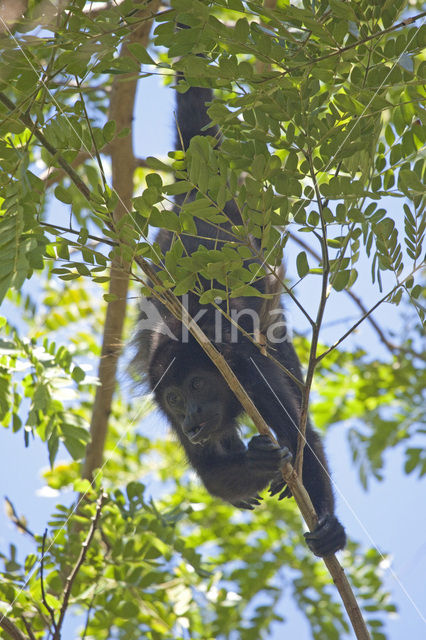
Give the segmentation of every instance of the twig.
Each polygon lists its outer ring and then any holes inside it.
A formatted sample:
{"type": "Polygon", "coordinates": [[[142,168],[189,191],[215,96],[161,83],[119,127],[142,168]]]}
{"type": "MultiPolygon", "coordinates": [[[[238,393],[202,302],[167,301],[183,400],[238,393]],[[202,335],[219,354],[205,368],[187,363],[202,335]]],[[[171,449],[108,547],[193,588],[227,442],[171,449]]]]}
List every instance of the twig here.
{"type": "Polygon", "coordinates": [[[57,627],[53,609],[50,606],[47,601],[44,586],[44,568],[45,546],[47,534],[47,530],[46,528],[43,535],[42,544],[42,552],[40,562],[40,582],[41,590],[42,602],[49,614],[53,628],[56,634],[57,627]]]}
{"type": "Polygon", "coordinates": [[[29,624],[24,615],[21,615],[21,618],[28,634],[30,640],[36,640],[35,636],[29,624]]]}
{"type": "Polygon", "coordinates": [[[295,470],[302,479],[304,445],[306,444],[306,431],[308,420],[309,401],[310,393],[317,361],[316,357],[320,330],[324,314],[326,302],[329,294],[329,280],[330,267],[327,244],[327,228],[323,213],[323,207],[312,159],[312,155],[310,152],[305,154],[306,159],[309,163],[310,173],[316,196],[317,204],[320,217],[322,234],[321,238],[322,260],[322,279],[321,294],[316,319],[312,327],[312,335],[310,349],[308,367],[305,382],[305,388],[302,396],[302,400],[299,424],[299,429],[295,462],[295,470]]]}
{"type": "MultiPolygon", "coordinates": [[[[390,342],[386,337],[383,331],[373,317],[366,315],[366,318],[376,332],[382,342],[389,350],[393,354],[399,347],[390,342]]],[[[318,253],[306,242],[292,232],[288,232],[291,239],[302,247],[313,256],[316,260],[320,261],[321,259],[318,253]]],[[[363,314],[367,314],[367,309],[359,297],[350,289],[345,289],[345,292],[361,310],[363,314]]]]}
{"type": "Polygon", "coordinates": [[[60,640],[61,634],[61,629],[69,601],[73,584],[76,577],[80,569],[84,562],[98,524],[104,503],[107,498],[107,494],[102,491],[97,501],[96,511],[86,538],[82,545],[79,556],[74,566],[66,580],[66,582],[62,598],[62,604],[57,625],[56,624],[53,640],[60,640]]]}
{"type": "Polygon", "coordinates": [[[22,516],[19,516],[13,504],[7,496],[5,496],[6,509],[6,513],[10,520],[15,524],[19,531],[26,533],[33,538],[35,537],[34,533],[29,529],[24,521],[22,516]]]}
{"type": "Polygon", "coordinates": [[[0,626],[8,635],[13,640],[28,640],[28,637],[20,631],[20,629],[11,621],[3,615],[0,614],[0,626]]]}
{"type": "MultiPolygon", "coordinates": [[[[42,221],[39,221],[40,226],[54,229],[61,232],[73,234],[79,236],[81,231],[70,228],[59,226],[61,225],[56,225],[42,221]]],[[[116,242],[105,237],[100,237],[89,234],[88,233],[87,238],[93,240],[98,243],[105,244],[114,247],[118,246],[117,242],[116,242]]]]}
{"type": "MultiPolygon", "coordinates": [[[[22,113],[18,115],[19,120],[28,128],[50,154],[55,157],[58,163],[76,185],[87,200],[90,202],[91,198],[90,190],[85,184],[70,164],[59,154],[54,146],[47,140],[43,134],[37,127],[26,113],[22,113]]],[[[15,110],[15,105],[4,93],[0,92],[0,101],[11,111],[15,110]]]]}
{"type": "MultiPolygon", "coordinates": [[[[404,283],[408,280],[420,269],[424,268],[423,263],[417,267],[407,276],[401,282],[396,285],[386,294],[372,307],[367,311],[364,314],[356,323],[352,325],[350,329],[342,336],[336,342],[317,357],[317,363],[325,357],[347,338],[350,334],[354,332],[357,327],[374,312],[374,310],[384,302],[397,291],[400,287],[404,286],[404,283]]],[[[417,354],[413,354],[419,357],[421,356],[417,354]]]]}
{"type": "MultiPolygon", "coordinates": [[[[356,47],[361,46],[370,41],[392,32],[400,28],[408,26],[426,16],[426,11],[425,11],[417,15],[406,19],[395,25],[372,34],[347,46],[339,48],[337,50],[319,57],[307,61],[291,67],[291,71],[315,64],[322,61],[335,56],[340,55],[356,47]]],[[[286,71],[282,73],[288,73],[286,71]]]]}

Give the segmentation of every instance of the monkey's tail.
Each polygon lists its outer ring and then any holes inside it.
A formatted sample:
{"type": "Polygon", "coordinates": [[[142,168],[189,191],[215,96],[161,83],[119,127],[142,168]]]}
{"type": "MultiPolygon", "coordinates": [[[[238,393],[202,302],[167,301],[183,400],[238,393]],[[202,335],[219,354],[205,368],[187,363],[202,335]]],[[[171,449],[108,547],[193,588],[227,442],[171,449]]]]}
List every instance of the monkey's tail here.
{"type": "Polygon", "coordinates": [[[204,129],[211,121],[207,113],[207,104],[213,100],[213,94],[211,88],[196,87],[192,87],[184,93],[176,92],[176,114],[177,128],[175,142],[175,148],[179,150],[188,148],[190,141],[194,136],[201,135],[219,136],[219,131],[217,126],[213,126],[207,129],[204,129]]]}

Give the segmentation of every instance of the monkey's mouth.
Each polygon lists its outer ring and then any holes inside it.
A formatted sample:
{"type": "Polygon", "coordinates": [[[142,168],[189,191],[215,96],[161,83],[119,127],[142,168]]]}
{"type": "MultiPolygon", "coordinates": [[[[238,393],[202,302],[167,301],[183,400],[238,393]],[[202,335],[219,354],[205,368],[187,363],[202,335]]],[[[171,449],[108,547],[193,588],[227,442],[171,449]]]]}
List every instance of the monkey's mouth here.
{"type": "Polygon", "coordinates": [[[215,415],[208,419],[202,422],[195,426],[189,431],[186,434],[191,443],[201,445],[201,446],[206,444],[210,438],[212,434],[212,427],[218,422],[219,414],[215,414],[215,415]]]}

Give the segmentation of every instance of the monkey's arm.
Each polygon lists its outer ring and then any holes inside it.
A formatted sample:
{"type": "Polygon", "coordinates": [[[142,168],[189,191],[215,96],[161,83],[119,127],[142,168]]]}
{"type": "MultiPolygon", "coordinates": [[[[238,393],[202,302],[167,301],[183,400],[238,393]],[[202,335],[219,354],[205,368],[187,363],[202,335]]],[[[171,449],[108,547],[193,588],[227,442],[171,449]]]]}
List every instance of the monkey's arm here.
{"type": "Polygon", "coordinates": [[[190,453],[186,447],[192,465],[195,469],[209,492],[213,495],[217,496],[239,508],[252,509],[259,503],[258,492],[267,487],[282,465],[286,461],[291,457],[287,448],[282,448],[272,443],[268,436],[254,436],[246,449],[240,438],[236,437],[232,440],[232,446],[226,446],[227,443],[201,447],[192,447],[190,453]]]}

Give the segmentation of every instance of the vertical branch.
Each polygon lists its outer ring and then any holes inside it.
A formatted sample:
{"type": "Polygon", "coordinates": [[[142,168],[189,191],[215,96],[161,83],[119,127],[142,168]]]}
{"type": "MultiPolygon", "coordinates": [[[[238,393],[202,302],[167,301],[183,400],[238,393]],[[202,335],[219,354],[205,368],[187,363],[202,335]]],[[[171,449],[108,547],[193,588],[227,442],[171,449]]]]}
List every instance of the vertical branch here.
{"type": "Polygon", "coordinates": [[[62,626],[68,606],[73,584],[78,573],[85,560],[89,548],[93,539],[100,517],[103,505],[108,495],[101,490],[101,493],[97,501],[95,515],[93,516],[89,531],[81,547],[79,556],[75,564],[66,580],[65,587],[63,592],[61,610],[60,610],[58,622],[55,626],[55,631],[53,635],[53,640],[60,640],[61,636],[61,630],[62,626]]]}
{"type": "Polygon", "coordinates": [[[46,529],[43,536],[42,543],[42,550],[40,564],[40,584],[41,590],[42,602],[44,606],[48,612],[50,617],[52,626],[56,634],[57,627],[54,613],[53,609],[49,605],[47,601],[44,586],[44,564],[45,550],[47,534],[47,529],[46,529]]]}
{"type": "Polygon", "coordinates": [[[327,242],[327,231],[326,224],[323,213],[323,207],[313,164],[311,151],[304,154],[310,166],[310,173],[313,183],[319,212],[321,227],[322,279],[321,294],[316,318],[312,328],[312,335],[310,352],[304,392],[302,398],[301,412],[295,466],[296,472],[302,479],[303,459],[303,452],[306,441],[305,435],[307,426],[310,391],[317,362],[316,358],[319,334],[324,314],[326,302],[329,294],[329,287],[328,282],[330,270],[327,242]]]}
{"type": "MultiPolygon", "coordinates": [[[[111,263],[109,292],[114,298],[107,306],[98,374],[100,383],[96,390],[90,429],[91,440],[87,448],[82,476],[90,479],[94,469],[101,466],[116,380],[117,366],[121,348],[129,282],[130,265],[115,255],[111,263]]],[[[112,188],[118,196],[118,203],[114,212],[111,226],[114,228],[124,215],[131,210],[133,191],[133,177],[136,164],[132,142],[134,106],[138,78],[135,73],[118,75],[113,83],[108,117],[116,122],[118,132],[125,128],[129,128],[129,134],[124,138],[117,138],[110,143],[110,151],[112,171],[112,188]]],[[[149,17],[154,15],[159,5],[159,0],[153,0],[148,6],[140,10],[139,17],[148,19],[142,21],[129,36],[129,42],[138,42],[147,45],[152,22],[149,17]]],[[[128,42],[122,45],[120,56],[125,57],[129,55],[128,42]]]]}

